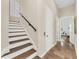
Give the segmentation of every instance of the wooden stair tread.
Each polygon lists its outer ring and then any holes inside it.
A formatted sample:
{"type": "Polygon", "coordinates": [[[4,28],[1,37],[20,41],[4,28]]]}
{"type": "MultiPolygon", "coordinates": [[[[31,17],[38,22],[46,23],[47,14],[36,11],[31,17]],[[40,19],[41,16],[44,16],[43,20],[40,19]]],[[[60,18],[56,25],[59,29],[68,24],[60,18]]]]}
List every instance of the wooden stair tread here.
{"type": "Polygon", "coordinates": [[[35,52],[37,51],[33,49],[32,49],[28,51],[18,56],[17,56],[14,58],[12,59],[27,59],[25,58],[31,55],[35,52]]]}
{"type": "Polygon", "coordinates": [[[26,47],[33,45],[30,43],[26,44],[25,44],[21,46],[11,49],[10,50],[11,53],[15,52],[24,48],[28,48],[26,47]]]}
{"type": "MultiPolygon", "coordinates": [[[[12,30],[12,29],[8,31],[10,32],[21,31],[26,31],[24,29],[14,30],[16,29],[12,30]]],[[[19,27],[16,27],[14,28],[18,28],[19,27]]],[[[22,27],[21,27],[20,28],[24,28],[22,27]]]]}
{"type": "Polygon", "coordinates": [[[22,40],[25,39],[29,39],[29,36],[20,36],[22,37],[17,37],[9,38],[10,43],[12,41],[22,40]]]}
{"type": "Polygon", "coordinates": [[[18,33],[25,32],[24,29],[23,31],[19,31],[9,32],[10,33],[18,33]]]}
{"type": "Polygon", "coordinates": [[[22,39],[9,42],[10,44],[14,44],[15,43],[25,41],[30,39],[28,38],[24,38],[22,39]]]}
{"type": "Polygon", "coordinates": [[[28,48],[26,47],[33,45],[30,43],[26,44],[25,44],[21,46],[20,46],[10,49],[10,52],[5,54],[5,55],[2,56],[2,57],[13,53],[20,50],[24,48],[28,48]]]}
{"type": "Polygon", "coordinates": [[[32,59],[42,59],[38,56],[36,56],[32,59]]]}
{"type": "Polygon", "coordinates": [[[23,35],[19,35],[9,36],[9,38],[18,37],[23,36],[27,36],[27,34],[21,34],[23,35]]]}
{"type": "Polygon", "coordinates": [[[23,27],[17,28],[18,27],[12,28],[13,27],[9,28],[9,31],[20,31],[25,29],[23,27]]]}

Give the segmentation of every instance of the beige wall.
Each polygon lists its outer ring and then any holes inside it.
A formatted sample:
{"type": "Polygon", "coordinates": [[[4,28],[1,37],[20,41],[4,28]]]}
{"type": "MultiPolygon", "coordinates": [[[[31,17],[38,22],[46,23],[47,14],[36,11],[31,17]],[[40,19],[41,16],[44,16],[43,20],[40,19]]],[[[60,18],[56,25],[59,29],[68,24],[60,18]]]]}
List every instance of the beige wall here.
{"type": "Polygon", "coordinates": [[[1,6],[1,36],[2,34],[1,39],[1,50],[2,54],[3,54],[9,51],[7,47],[8,47],[9,44],[8,40],[9,42],[8,37],[8,26],[9,14],[9,0],[2,0],[1,3],[2,3],[1,6]]]}
{"type": "Polygon", "coordinates": [[[23,20],[24,22],[22,23],[26,24],[23,26],[25,26],[27,30],[30,35],[30,36],[34,42],[37,48],[38,46],[38,38],[37,40],[38,34],[38,12],[37,7],[40,7],[37,5],[38,1],[36,0],[21,0],[20,4],[21,2],[21,12],[26,18],[37,30],[36,32],[29,26],[25,20],[23,20]]]}
{"type": "Polygon", "coordinates": [[[38,50],[38,52],[40,52],[44,51],[44,46],[45,48],[43,37],[43,32],[45,31],[41,30],[44,28],[43,23],[44,23],[43,19],[43,15],[42,14],[44,13],[41,14],[42,7],[40,6],[44,6],[42,4],[42,0],[22,0],[21,3],[21,7],[22,13],[28,20],[37,30],[35,33],[34,31],[31,27],[30,28],[26,22],[22,22],[26,25],[24,26],[29,29],[27,29],[28,31],[28,32],[30,35],[32,39],[36,45],[38,50]]]}
{"type": "MultiPolygon", "coordinates": [[[[51,10],[53,10],[51,13],[55,16],[56,15],[57,17],[57,10],[55,5],[53,1],[51,0],[52,1],[46,0],[22,0],[21,2],[21,6],[22,14],[30,21],[28,22],[32,22],[30,23],[34,25],[33,26],[37,29],[37,32],[33,32],[33,30],[26,25],[27,28],[30,28],[28,30],[31,36],[37,47],[37,51],[39,55],[43,54],[46,50],[45,49],[46,45],[45,47],[45,39],[44,35],[45,29],[45,8],[43,8],[47,5],[51,10]]],[[[57,20],[55,18],[51,20],[57,20]]],[[[54,39],[53,42],[54,43],[56,39],[54,39]]],[[[55,30],[54,26],[53,29],[55,30]]],[[[54,35],[56,33],[55,31],[54,35]]],[[[53,17],[53,16],[52,15],[52,17],[53,17]]],[[[53,35],[52,34],[52,36],[53,36],[53,35]]]]}
{"type": "Polygon", "coordinates": [[[76,7],[75,6],[77,5],[70,5],[72,6],[65,7],[59,10],[59,15],[60,17],[65,16],[76,16],[76,7]]]}

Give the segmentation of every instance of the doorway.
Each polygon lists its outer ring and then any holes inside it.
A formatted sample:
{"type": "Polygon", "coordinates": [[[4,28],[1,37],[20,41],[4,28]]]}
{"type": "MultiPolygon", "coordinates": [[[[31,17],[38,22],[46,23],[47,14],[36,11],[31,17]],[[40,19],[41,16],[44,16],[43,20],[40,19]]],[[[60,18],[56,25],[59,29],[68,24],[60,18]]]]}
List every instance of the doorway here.
{"type": "Polygon", "coordinates": [[[63,16],[65,17],[61,17],[60,20],[60,35],[61,39],[60,40],[61,42],[65,40],[64,39],[68,36],[70,37],[70,42],[74,44],[75,46],[75,39],[76,41],[74,34],[74,16],[63,16]]]}

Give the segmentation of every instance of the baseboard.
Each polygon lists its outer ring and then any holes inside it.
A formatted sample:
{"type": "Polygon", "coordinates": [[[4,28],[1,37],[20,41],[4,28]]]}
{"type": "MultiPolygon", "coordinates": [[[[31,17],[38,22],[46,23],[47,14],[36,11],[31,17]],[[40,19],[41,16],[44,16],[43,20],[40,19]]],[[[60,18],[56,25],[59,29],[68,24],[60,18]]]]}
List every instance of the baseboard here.
{"type": "Polygon", "coordinates": [[[39,55],[39,57],[43,58],[51,48],[52,48],[56,45],[56,41],[50,48],[43,53],[44,54],[39,55]]]}
{"type": "Polygon", "coordinates": [[[9,47],[4,48],[1,52],[1,56],[2,56],[7,53],[9,52],[9,47]]]}

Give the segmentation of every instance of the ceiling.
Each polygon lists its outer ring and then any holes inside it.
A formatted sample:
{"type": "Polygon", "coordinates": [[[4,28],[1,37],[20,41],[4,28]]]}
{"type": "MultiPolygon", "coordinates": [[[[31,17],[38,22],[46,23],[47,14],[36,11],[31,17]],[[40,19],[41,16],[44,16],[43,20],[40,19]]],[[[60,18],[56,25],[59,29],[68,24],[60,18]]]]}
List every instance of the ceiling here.
{"type": "Polygon", "coordinates": [[[55,2],[58,8],[61,8],[69,6],[75,3],[77,1],[75,0],[55,0],[55,2]]]}

